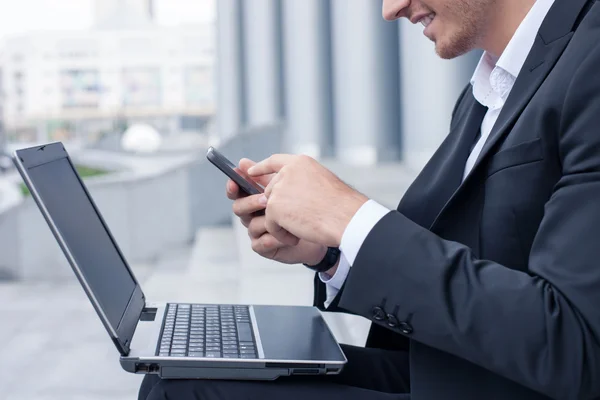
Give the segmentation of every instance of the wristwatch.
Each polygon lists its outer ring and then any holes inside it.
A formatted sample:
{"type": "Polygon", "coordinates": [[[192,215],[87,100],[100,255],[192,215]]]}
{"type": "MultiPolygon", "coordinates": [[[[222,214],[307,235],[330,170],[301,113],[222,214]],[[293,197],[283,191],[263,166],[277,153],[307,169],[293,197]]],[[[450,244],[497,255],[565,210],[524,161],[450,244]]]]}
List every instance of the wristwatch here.
{"type": "Polygon", "coordinates": [[[303,265],[316,272],[325,272],[334,267],[338,260],[340,256],[341,252],[338,247],[329,247],[324,257],[320,263],[313,266],[306,264],[303,265]]]}

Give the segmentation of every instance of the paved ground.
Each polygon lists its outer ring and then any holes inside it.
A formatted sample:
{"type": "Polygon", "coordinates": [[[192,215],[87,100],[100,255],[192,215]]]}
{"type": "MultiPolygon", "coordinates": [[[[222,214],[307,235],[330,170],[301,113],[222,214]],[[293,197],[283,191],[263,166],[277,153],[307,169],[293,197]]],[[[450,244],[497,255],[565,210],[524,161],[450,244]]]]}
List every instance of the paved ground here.
{"type": "MultiPolygon", "coordinates": [[[[59,284],[29,283],[0,283],[0,394],[0,400],[68,400],[75,399],[98,400],[116,400],[135,399],[141,377],[122,371],[118,362],[118,355],[79,285],[73,279],[59,284]]],[[[276,304],[310,304],[312,292],[312,274],[301,267],[278,265],[263,260],[250,252],[244,235],[236,234],[237,228],[227,227],[200,230],[192,247],[173,250],[151,265],[136,265],[132,266],[149,300],[160,301],[276,304]]],[[[376,168],[349,167],[333,163],[328,163],[344,180],[389,207],[393,207],[415,174],[399,165],[380,166],[376,168]]],[[[341,342],[362,344],[368,324],[362,318],[328,316],[328,322],[341,342]]]]}

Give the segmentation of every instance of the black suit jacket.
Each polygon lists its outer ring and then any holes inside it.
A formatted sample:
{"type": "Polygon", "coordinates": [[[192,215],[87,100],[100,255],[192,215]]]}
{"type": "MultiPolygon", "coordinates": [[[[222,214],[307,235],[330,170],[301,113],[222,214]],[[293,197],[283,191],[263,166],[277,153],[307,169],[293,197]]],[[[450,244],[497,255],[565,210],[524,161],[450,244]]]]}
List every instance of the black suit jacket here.
{"type": "MultiPolygon", "coordinates": [[[[373,323],[367,346],[410,350],[411,399],[592,399],[600,397],[600,5],[584,0],[556,0],[538,33],[535,43],[472,173],[461,183],[465,162],[486,110],[474,98],[468,85],[455,106],[449,135],[402,199],[398,209],[385,216],[368,235],[344,285],[330,309],[339,309],[369,318],[373,323]]],[[[316,303],[322,307],[325,288],[316,278],[316,303]]]]}

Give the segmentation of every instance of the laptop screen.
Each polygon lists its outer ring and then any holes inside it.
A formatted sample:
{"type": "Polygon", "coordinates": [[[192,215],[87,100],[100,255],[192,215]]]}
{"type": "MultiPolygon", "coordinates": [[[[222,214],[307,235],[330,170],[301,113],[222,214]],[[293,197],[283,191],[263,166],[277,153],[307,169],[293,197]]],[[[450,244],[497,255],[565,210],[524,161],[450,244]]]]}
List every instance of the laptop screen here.
{"type": "Polygon", "coordinates": [[[67,157],[56,160],[28,169],[28,175],[55,224],[87,282],[115,331],[124,313],[136,286],[135,282],[105,227],[78,179],[67,157]]]}

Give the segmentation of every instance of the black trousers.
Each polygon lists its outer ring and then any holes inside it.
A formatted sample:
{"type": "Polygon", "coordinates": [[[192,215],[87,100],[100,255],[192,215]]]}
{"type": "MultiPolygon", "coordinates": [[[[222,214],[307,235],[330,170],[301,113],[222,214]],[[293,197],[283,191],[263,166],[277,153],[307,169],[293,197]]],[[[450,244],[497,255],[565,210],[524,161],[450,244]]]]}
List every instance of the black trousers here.
{"type": "Polygon", "coordinates": [[[139,392],[139,400],[264,400],[275,399],[294,400],[298,399],[320,400],[409,400],[409,380],[408,353],[341,345],[348,361],[341,374],[334,376],[306,377],[284,377],[271,382],[241,381],[181,380],[162,380],[155,375],[149,375],[145,377],[139,392]]]}

